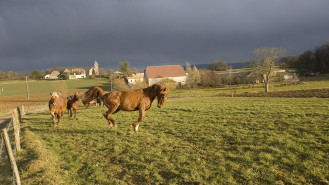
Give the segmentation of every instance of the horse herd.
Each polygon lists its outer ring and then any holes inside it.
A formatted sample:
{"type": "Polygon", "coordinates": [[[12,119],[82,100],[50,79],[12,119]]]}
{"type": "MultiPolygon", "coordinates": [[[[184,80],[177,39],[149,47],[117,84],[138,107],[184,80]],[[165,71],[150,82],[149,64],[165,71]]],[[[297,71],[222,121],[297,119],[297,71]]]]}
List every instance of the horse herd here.
{"type": "Polygon", "coordinates": [[[87,91],[83,93],[75,92],[72,96],[65,98],[60,96],[60,93],[54,92],[50,93],[51,97],[49,101],[49,110],[53,120],[54,126],[57,126],[62,123],[65,110],[68,109],[68,113],[71,118],[74,111],[74,116],[76,117],[77,110],[79,106],[79,100],[81,100],[84,105],[88,107],[92,102],[98,101],[102,101],[104,105],[108,108],[108,111],[104,112],[103,115],[109,123],[109,127],[117,128],[117,124],[111,115],[116,113],[121,110],[128,111],[134,111],[139,110],[139,116],[137,121],[129,126],[136,132],[145,115],[146,111],[150,108],[153,101],[156,97],[158,100],[157,108],[162,108],[164,103],[168,96],[168,89],[162,85],[155,84],[147,88],[140,89],[133,91],[125,92],[127,91],[114,91],[107,93],[101,88],[96,86],[92,87],[87,91]]]}

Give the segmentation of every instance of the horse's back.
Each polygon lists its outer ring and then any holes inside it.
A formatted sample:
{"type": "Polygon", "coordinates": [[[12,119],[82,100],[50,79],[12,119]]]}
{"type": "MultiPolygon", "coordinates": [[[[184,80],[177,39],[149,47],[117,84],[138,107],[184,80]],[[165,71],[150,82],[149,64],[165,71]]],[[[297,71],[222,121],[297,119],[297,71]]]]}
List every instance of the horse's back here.
{"type": "Polygon", "coordinates": [[[143,95],[141,91],[133,91],[129,92],[125,91],[113,91],[111,92],[106,94],[104,98],[104,101],[105,105],[109,106],[116,105],[121,110],[136,110],[136,109],[140,103],[141,99],[142,99],[143,95]]]}

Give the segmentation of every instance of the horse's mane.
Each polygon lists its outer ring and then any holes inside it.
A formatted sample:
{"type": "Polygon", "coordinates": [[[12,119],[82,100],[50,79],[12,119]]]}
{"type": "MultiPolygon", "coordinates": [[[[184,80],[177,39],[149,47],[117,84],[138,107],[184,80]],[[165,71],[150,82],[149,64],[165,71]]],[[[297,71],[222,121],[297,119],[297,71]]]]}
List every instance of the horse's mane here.
{"type": "Polygon", "coordinates": [[[94,86],[89,89],[89,90],[82,94],[82,96],[80,97],[84,105],[85,104],[86,104],[91,101],[98,97],[103,97],[101,96],[105,95],[105,91],[101,88],[96,86],[94,86]]]}

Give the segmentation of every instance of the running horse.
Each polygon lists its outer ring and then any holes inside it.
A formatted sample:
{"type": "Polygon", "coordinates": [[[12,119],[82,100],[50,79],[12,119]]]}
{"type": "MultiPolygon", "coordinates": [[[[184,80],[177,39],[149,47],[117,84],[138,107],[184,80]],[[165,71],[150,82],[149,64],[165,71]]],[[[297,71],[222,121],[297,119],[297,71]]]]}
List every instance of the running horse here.
{"type": "Polygon", "coordinates": [[[134,127],[133,128],[137,133],[139,125],[142,121],[145,115],[146,111],[150,108],[153,101],[156,97],[158,100],[157,108],[162,108],[164,103],[168,96],[168,89],[162,85],[156,84],[147,88],[141,89],[134,91],[129,92],[121,91],[113,91],[102,96],[103,102],[104,100],[104,104],[108,109],[108,111],[103,113],[103,116],[107,119],[109,123],[109,127],[112,128],[112,127],[117,128],[117,125],[115,121],[111,116],[111,115],[116,113],[121,110],[128,111],[134,111],[139,110],[139,117],[137,121],[130,125],[130,128],[134,127]]]}
{"type": "Polygon", "coordinates": [[[49,101],[49,110],[53,120],[54,126],[56,126],[62,123],[63,119],[64,111],[66,110],[67,106],[67,102],[65,98],[61,97],[60,98],[60,93],[55,92],[51,92],[53,93],[50,93],[51,97],[49,101]],[[56,116],[58,121],[56,125],[56,116]]]}

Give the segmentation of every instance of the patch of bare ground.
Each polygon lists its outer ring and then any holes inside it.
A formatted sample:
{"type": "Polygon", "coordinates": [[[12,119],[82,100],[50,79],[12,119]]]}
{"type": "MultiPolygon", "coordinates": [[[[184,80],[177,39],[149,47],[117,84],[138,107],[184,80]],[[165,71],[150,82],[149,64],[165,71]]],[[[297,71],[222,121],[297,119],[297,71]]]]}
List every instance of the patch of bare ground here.
{"type": "Polygon", "coordinates": [[[325,88],[323,89],[318,89],[300,90],[282,91],[276,91],[270,92],[264,93],[266,92],[258,93],[244,93],[233,95],[236,97],[275,97],[294,98],[310,98],[314,97],[319,98],[329,98],[329,88],[325,88]]]}
{"type": "Polygon", "coordinates": [[[30,95],[30,99],[26,99],[28,98],[25,96],[14,96],[0,97],[0,112],[4,112],[7,110],[12,109],[17,107],[26,106],[31,106],[47,104],[49,100],[50,97],[49,94],[32,94],[34,95],[30,95]]]}

